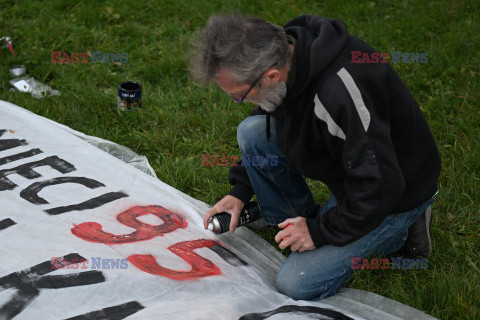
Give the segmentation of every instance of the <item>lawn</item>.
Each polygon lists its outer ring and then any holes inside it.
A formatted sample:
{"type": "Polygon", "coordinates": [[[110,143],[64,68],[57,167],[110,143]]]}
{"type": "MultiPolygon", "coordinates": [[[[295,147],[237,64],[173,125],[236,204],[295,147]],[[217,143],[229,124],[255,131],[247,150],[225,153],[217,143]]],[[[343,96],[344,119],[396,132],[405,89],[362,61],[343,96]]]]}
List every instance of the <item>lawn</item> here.
{"type": "MultiPolygon", "coordinates": [[[[240,156],[236,141],[236,127],[249,113],[253,106],[236,104],[216,86],[202,88],[189,79],[188,66],[191,40],[212,14],[239,13],[256,15],[280,25],[301,14],[313,13],[345,21],[350,33],[365,40],[380,52],[390,53],[396,51],[428,54],[426,63],[391,63],[419,103],[431,128],[441,153],[443,166],[439,184],[439,195],[434,205],[433,231],[434,253],[428,259],[428,269],[410,270],[361,270],[347,283],[348,287],[371,291],[406,304],[442,319],[480,319],[480,66],[480,4],[479,0],[463,1],[288,1],[284,0],[246,1],[82,1],[0,1],[0,37],[9,36],[13,38],[15,57],[3,48],[0,63],[0,98],[87,134],[100,137],[127,146],[138,153],[147,156],[159,179],[197,199],[213,204],[229,191],[228,166],[202,166],[201,154],[240,156]],[[60,91],[61,95],[37,99],[25,93],[9,91],[9,66],[25,64],[30,75],[60,91]],[[93,63],[90,57],[88,63],[52,63],[52,51],[84,53],[94,51],[128,54],[128,63],[93,63]],[[126,80],[139,81],[143,86],[142,109],[131,112],[119,112],[116,105],[118,84],[126,80]]],[[[309,181],[316,200],[326,201],[328,189],[319,182],[309,181]]],[[[272,243],[272,234],[265,234],[265,238],[272,243]]]]}

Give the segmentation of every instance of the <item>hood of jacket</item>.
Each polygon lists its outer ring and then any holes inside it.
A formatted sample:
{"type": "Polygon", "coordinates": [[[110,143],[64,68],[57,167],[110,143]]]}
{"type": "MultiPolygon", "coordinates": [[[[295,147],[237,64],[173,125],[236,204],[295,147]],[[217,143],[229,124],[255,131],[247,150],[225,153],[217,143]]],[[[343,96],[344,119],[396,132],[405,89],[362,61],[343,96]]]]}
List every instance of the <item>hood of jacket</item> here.
{"type": "Polygon", "coordinates": [[[297,42],[295,55],[296,57],[295,76],[294,82],[291,89],[287,94],[287,99],[293,99],[303,92],[310,82],[318,77],[323,70],[336,58],[348,40],[348,32],[347,27],[344,22],[339,19],[328,19],[318,15],[303,15],[292,20],[285,24],[284,28],[287,34],[295,38],[297,42]]]}

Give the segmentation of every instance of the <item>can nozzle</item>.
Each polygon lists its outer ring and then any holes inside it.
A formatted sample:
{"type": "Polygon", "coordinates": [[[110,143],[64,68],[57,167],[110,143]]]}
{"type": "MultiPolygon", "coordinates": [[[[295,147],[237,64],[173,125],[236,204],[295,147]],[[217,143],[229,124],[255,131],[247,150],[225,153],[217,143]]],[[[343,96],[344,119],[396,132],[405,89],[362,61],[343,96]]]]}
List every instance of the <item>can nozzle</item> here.
{"type": "Polygon", "coordinates": [[[207,227],[208,230],[213,232],[214,231],[214,227],[212,222],[209,222],[208,225],[208,229],[207,227]]]}

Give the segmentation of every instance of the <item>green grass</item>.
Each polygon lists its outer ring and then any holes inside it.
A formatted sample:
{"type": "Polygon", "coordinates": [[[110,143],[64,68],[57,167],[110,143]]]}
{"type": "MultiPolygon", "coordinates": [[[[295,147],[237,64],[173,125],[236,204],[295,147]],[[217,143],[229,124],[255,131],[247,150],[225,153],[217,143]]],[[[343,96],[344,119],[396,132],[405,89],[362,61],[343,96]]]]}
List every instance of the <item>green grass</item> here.
{"type": "MultiPolygon", "coordinates": [[[[236,141],[236,127],[249,113],[251,106],[234,104],[218,87],[200,88],[188,78],[189,41],[212,14],[241,12],[256,15],[281,25],[299,14],[313,13],[344,20],[352,34],[361,37],[381,52],[428,52],[428,64],[393,64],[421,106],[436,139],[442,156],[443,168],[439,183],[440,194],[434,206],[433,236],[435,253],[430,257],[428,270],[362,270],[348,283],[349,287],[372,291],[424,311],[441,319],[476,319],[480,318],[480,109],[480,55],[480,5],[478,1],[276,1],[105,1],[0,1],[0,36],[13,36],[16,57],[3,50],[0,62],[0,98],[83,132],[122,144],[147,157],[161,180],[191,196],[212,204],[228,192],[228,167],[201,167],[201,153],[240,156],[236,141]],[[25,64],[30,75],[60,91],[62,96],[36,99],[27,94],[9,91],[9,66],[25,64]],[[105,52],[128,52],[128,63],[119,65],[101,63],[51,64],[51,51],[82,52],[99,51],[105,52]],[[138,80],[143,86],[143,108],[136,112],[118,113],[116,106],[117,85],[124,80],[138,80]]],[[[309,181],[316,199],[325,201],[329,191],[320,182],[309,181]]],[[[264,234],[271,243],[274,235],[264,234]]]]}

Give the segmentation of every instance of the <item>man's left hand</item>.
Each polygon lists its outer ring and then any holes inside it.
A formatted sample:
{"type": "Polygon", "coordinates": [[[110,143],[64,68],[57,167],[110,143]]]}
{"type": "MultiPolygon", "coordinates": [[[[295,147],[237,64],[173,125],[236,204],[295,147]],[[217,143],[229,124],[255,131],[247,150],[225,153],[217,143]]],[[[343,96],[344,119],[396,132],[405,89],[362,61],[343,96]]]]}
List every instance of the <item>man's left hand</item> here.
{"type": "Polygon", "coordinates": [[[291,251],[293,252],[297,251],[302,252],[309,250],[315,249],[314,245],[307,226],[305,217],[297,217],[288,219],[278,225],[278,227],[284,229],[276,235],[275,240],[279,245],[280,249],[284,249],[289,246],[291,246],[291,251]]]}

